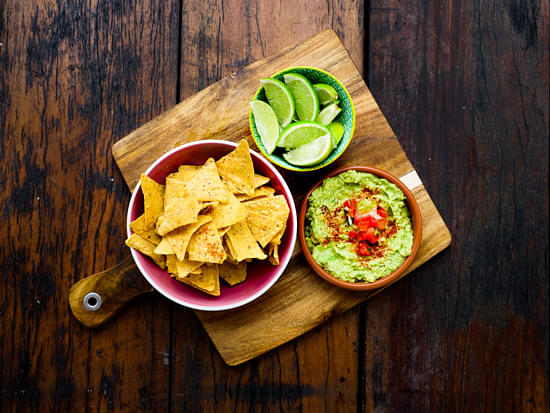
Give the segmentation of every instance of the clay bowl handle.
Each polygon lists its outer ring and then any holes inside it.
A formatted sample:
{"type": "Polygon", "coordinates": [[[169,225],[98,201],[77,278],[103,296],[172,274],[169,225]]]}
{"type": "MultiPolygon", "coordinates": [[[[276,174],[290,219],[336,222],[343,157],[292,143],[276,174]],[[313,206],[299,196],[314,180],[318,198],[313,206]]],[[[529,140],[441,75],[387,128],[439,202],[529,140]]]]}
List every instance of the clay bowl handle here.
{"type": "Polygon", "coordinates": [[[142,294],[153,291],[151,286],[140,273],[131,256],[129,256],[116,266],[83,279],[71,287],[69,295],[69,302],[72,313],[81,323],[88,327],[97,327],[111,318],[126,304],[132,299],[142,294]]]}

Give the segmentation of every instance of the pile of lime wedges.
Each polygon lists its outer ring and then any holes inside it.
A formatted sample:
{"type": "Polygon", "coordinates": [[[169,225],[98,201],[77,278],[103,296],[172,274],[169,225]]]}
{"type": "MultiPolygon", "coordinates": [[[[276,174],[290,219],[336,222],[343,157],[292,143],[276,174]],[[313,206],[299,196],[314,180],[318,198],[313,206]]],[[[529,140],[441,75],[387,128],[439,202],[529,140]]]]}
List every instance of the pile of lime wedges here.
{"type": "Polygon", "coordinates": [[[332,85],[324,84],[313,84],[304,76],[298,73],[291,72],[283,75],[284,82],[274,78],[265,78],[260,80],[266,96],[267,102],[260,100],[254,100],[250,103],[256,127],[266,151],[271,155],[275,150],[282,152],[283,159],[292,164],[298,166],[308,166],[318,164],[328,157],[332,150],[338,145],[344,134],[344,126],[335,120],[342,110],[339,106],[338,94],[332,85]]]}

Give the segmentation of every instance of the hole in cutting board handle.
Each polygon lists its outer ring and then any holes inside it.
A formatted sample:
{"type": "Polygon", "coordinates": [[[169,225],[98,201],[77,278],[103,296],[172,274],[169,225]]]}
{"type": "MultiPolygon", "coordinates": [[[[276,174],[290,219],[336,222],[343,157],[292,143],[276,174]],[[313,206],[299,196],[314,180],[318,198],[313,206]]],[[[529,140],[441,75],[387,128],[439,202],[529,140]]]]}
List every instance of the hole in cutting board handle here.
{"type": "Polygon", "coordinates": [[[83,324],[89,327],[97,327],[116,315],[130,300],[142,294],[153,291],[153,289],[138,270],[131,256],[129,256],[120,263],[114,267],[85,278],[73,285],[69,293],[69,304],[74,317],[83,324]]]}
{"type": "Polygon", "coordinates": [[[87,293],[83,300],[83,304],[84,308],[90,311],[96,311],[100,309],[102,304],[102,300],[100,295],[94,292],[87,293]]]}

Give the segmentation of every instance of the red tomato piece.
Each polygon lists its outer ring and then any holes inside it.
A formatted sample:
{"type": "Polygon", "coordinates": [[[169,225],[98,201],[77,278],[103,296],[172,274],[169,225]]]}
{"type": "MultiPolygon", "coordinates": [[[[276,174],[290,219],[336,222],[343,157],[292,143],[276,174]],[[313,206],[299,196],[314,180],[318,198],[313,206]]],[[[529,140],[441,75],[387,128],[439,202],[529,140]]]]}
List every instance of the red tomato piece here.
{"type": "Polygon", "coordinates": [[[371,243],[373,244],[377,242],[378,240],[378,236],[374,227],[371,227],[367,229],[366,234],[366,240],[371,243]]]}
{"type": "Polygon", "coordinates": [[[366,213],[368,214],[356,214],[354,218],[354,222],[359,226],[361,230],[366,230],[366,228],[371,227],[376,227],[377,225],[377,221],[374,216],[370,213],[366,213]]]}
{"type": "Polygon", "coordinates": [[[349,216],[353,217],[355,215],[357,207],[357,200],[353,198],[346,200],[343,205],[345,210],[347,211],[349,216]]]}
{"type": "Polygon", "coordinates": [[[382,215],[378,213],[378,210],[371,211],[366,214],[356,214],[354,217],[354,222],[358,225],[360,230],[365,230],[370,227],[375,227],[379,229],[384,229],[386,222],[385,210],[382,209],[383,213],[382,215]]]}
{"type": "Polygon", "coordinates": [[[351,239],[355,239],[357,236],[357,232],[354,230],[350,230],[348,233],[349,238],[351,239]]]}

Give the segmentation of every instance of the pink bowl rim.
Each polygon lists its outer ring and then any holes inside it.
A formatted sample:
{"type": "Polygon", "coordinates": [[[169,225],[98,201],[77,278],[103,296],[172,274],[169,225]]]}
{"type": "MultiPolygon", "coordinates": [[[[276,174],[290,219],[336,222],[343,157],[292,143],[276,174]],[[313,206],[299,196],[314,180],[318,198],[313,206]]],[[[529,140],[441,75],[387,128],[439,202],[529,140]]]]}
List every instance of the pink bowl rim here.
{"type": "MultiPolygon", "coordinates": [[[[205,311],[220,311],[234,309],[245,305],[253,301],[262,295],[275,284],[287,267],[293,253],[288,254],[284,260],[280,262],[277,271],[270,281],[262,288],[252,295],[241,300],[230,304],[217,306],[209,305],[207,306],[190,303],[166,291],[153,280],[149,275],[138,259],[139,254],[135,249],[130,248],[131,253],[135,263],[141,273],[154,289],[172,301],[188,308],[205,311]]],[[[286,229],[291,231],[289,241],[288,250],[292,252],[295,248],[297,236],[297,214],[294,199],[290,190],[286,182],[282,176],[272,164],[261,155],[250,148],[250,152],[257,156],[257,159],[265,165],[279,180],[284,191],[290,200],[290,214],[293,219],[289,221],[293,223],[286,229]]],[[[157,159],[143,174],[148,175],[151,171],[174,153],[195,146],[209,144],[219,144],[228,146],[237,147],[236,143],[230,141],[209,139],[205,139],[188,143],[177,147],[169,151],[157,159]]],[[[132,233],[130,229],[130,213],[134,205],[137,194],[140,187],[140,182],[138,181],[132,193],[127,212],[127,236],[130,237],[132,233]]]]}

